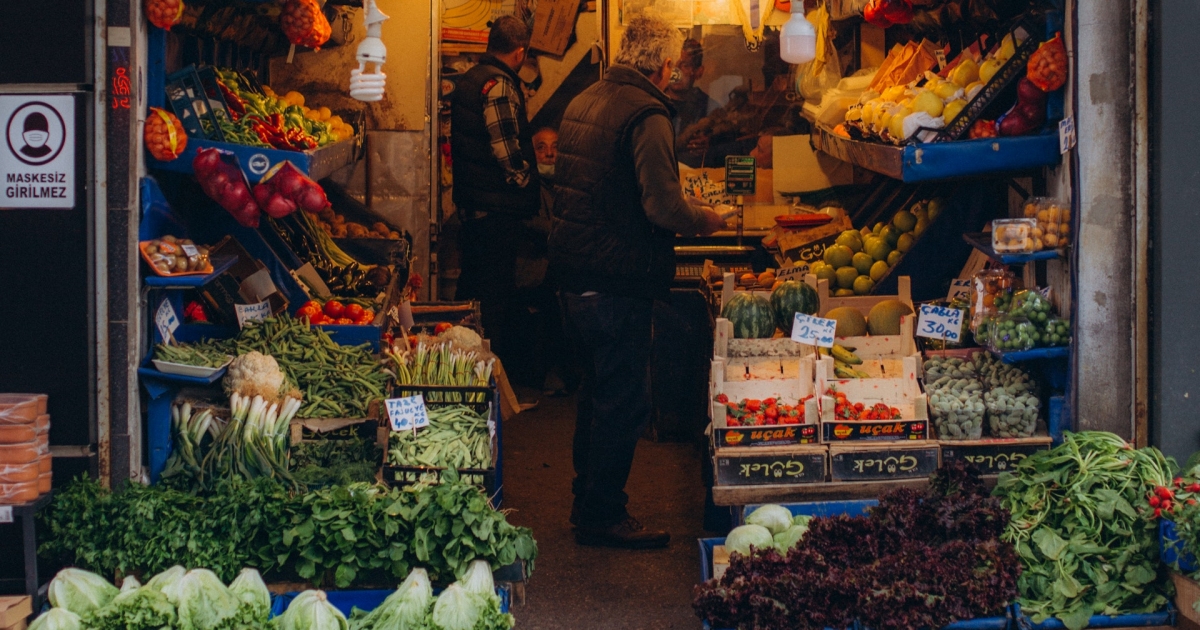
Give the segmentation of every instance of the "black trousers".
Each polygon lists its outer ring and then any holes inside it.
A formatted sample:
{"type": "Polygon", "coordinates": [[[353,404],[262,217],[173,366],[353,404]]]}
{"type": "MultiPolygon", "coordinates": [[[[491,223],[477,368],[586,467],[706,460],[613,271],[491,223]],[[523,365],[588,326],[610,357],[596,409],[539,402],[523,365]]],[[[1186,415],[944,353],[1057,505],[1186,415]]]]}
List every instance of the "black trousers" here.
{"type": "Polygon", "coordinates": [[[573,447],[573,460],[576,476],[573,484],[574,506],[579,517],[577,524],[586,527],[607,527],[625,519],[628,497],[624,489],[629,476],[637,442],[651,419],[650,375],[652,300],[598,293],[586,296],[564,293],[562,299],[568,337],[574,346],[583,375],[579,396],[573,447]]]}
{"type": "Polygon", "coordinates": [[[460,233],[461,272],[457,285],[456,300],[477,300],[480,304],[482,323],[486,335],[492,343],[492,349],[504,362],[510,354],[516,306],[514,298],[516,294],[516,258],[525,230],[521,220],[516,216],[490,212],[487,216],[465,220],[460,233]]]}

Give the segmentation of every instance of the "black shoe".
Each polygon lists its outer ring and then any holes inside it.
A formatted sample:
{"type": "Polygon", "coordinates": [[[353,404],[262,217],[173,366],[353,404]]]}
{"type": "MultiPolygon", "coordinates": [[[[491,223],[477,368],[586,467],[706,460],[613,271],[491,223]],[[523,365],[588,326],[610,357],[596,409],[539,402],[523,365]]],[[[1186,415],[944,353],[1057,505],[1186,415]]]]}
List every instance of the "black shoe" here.
{"type": "Polygon", "coordinates": [[[670,540],[669,532],[647,530],[641,523],[631,516],[627,516],[623,521],[606,528],[578,527],[576,531],[576,540],[578,544],[586,546],[621,548],[630,549],[654,549],[667,547],[670,540]]]}

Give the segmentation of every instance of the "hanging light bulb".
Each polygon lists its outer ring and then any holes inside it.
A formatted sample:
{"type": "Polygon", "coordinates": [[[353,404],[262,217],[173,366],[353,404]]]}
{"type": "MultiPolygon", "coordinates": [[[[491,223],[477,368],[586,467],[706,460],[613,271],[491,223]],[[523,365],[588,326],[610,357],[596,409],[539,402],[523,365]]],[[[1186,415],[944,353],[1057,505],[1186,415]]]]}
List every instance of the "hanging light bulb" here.
{"type": "Polygon", "coordinates": [[[783,61],[792,64],[802,64],[810,62],[815,58],[816,40],[816,29],[804,16],[804,0],[792,0],[790,9],[791,15],[788,21],[782,26],[780,36],[780,56],[783,61]]]}
{"type": "Polygon", "coordinates": [[[382,66],[386,60],[386,48],[381,39],[382,22],[389,18],[379,10],[375,0],[364,0],[363,13],[367,34],[355,53],[360,67],[351,70],[350,89],[350,96],[357,100],[368,102],[383,100],[386,76],[382,71],[382,66]],[[369,68],[367,64],[373,64],[374,68],[369,68]]]}

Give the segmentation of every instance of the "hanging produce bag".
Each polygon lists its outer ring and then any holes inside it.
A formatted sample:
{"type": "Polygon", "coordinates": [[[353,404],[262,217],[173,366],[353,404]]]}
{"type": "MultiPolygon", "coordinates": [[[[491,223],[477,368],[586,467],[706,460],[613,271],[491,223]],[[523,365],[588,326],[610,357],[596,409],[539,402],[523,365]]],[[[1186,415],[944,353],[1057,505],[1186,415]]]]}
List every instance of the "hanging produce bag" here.
{"type": "Polygon", "coordinates": [[[315,215],[331,205],[321,186],[310,178],[288,161],[283,161],[267,172],[259,183],[254,188],[254,198],[269,216],[278,219],[290,214],[299,208],[315,215]]]}
{"type": "Polygon", "coordinates": [[[151,107],[151,115],[146,118],[144,130],[144,139],[147,149],[154,158],[161,161],[170,161],[176,159],[186,149],[187,137],[181,122],[175,115],[160,108],[151,107]]]}
{"type": "Polygon", "coordinates": [[[332,29],[316,0],[287,0],[284,4],[280,18],[280,24],[284,33],[292,44],[312,48],[317,50],[328,41],[331,35],[332,29]]]}
{"type": "Polygon", "coordinates": [[[1065,46],[1060,32],[1052,39],[1041,44],[1038,49],[1030,58],[1027,65],[1027,79],[1044,92],[1052,92],[1062,87],[1065,83],[1067,76],[1067,63],[1065,46]]]}
{"type": "Polygon", "coordinates": [[[798,68],[797,89],[806,100],[819,100],[826,91],[835,87],[842,78],[841,66],[837,55],[837,51],[830,28],[830,17],[824,3],[814,11],[809,13],[808,20],[814,24],[816,31],[816,46],[814,60],[798,68]]]}
{"type": "Polygon", "coordinates": [[[259,225],[260,209],[251,193],[250,186],[233,153],[217,149],[200,148],[193,162],[193,170],[198,181],[206,194],[229,212],[243,226],[256,229],[259,225]]]}
{"type": "Polygon", "coordinates": [[[180,22],[183,16],[184,6],[182,0],[146,0],[145,8],[148,21],[153,25],[164,30],[168,30],[174,25],[180,22]]]}

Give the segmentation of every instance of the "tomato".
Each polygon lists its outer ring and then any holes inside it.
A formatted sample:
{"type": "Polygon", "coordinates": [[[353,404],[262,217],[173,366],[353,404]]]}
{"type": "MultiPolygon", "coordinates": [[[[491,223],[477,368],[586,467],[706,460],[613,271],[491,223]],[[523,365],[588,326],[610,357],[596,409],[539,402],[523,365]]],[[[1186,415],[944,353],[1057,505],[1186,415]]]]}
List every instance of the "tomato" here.
{"type": "Polygon", "coordinates": [[[331,319],[323,313],[318,313],[310,320],[312,324],[317,325],[327,325],[333,322],[331,319]]]}
{"type": "Polygon", "coordinates": [[[338,325],[353,325],[356,323],[352,319],[345,317],[340,317],[335,319],[335,323],[338,325]]]}
{"type": "Polygon", "coordinates": [[[325,305],[323,310],[324,314],[330,318],[335,319],[342,317],[345,311],[345,307],[339,300],[329,300],[325,305]]]}
{"type": "Polygon", "coordinates": [[[373,310],[369,309],[363,309],[362,313],[359,317],[355,318],[356,323],[363,325],[368,325],[374,322],[375,314],[373,310]]]}
{"type": "Polygon", "coordinates": [[[359,305],[355,303],[345,304],[343,315],[342,316],[355,320],[361,318],[364,309],[359,305]]]}
{"type": "Polygon", "coordinates": [[[439,335],[451,329],[453,326],[452,324],[445,322],[441,322],[436,325],[434,331],[435,335],[439,335]]]}

